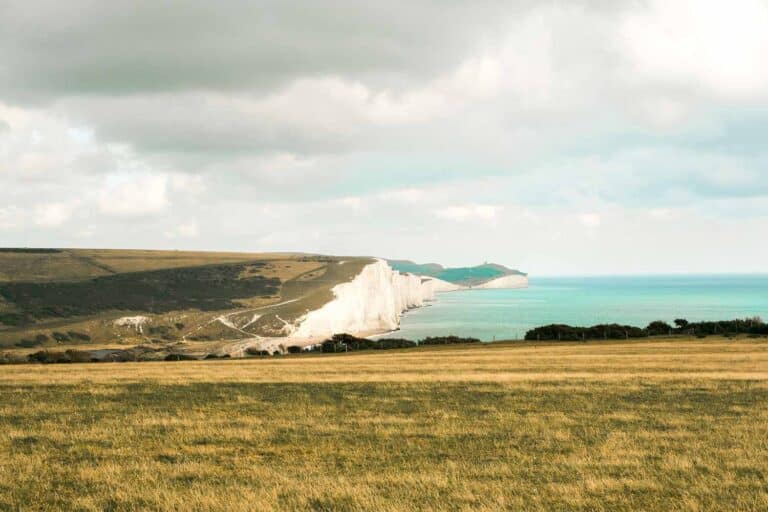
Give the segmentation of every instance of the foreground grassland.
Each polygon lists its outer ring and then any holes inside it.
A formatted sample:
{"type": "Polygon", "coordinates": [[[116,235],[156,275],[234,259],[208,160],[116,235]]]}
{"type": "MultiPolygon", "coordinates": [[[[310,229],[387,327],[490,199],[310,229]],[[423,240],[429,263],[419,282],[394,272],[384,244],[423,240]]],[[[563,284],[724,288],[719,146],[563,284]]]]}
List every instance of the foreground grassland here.
{"type": "Polygon", "coordinates": [[[190,510],[739,510],[768,510],[768,343],[764,340],[699,340],[547,345],[515,344],[431,348],[388,352],[249,360],[0,367],[0,509],[130,510],[149,509],[190,510]]]}

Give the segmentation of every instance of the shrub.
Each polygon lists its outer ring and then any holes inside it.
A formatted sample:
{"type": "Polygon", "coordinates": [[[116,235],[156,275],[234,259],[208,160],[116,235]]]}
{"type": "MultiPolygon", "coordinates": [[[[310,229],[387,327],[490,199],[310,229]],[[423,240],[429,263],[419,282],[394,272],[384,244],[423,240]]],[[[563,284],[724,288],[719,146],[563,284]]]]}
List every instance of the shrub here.
{"type": "Polygon", "coordinates": [[[382,339],[377,341],[378,345],[376,348],[384,350],[394,349],[409,348],[416,347],[418,344],[414,341],[406,339],[396,338],[389,338],[387,339],[382,339]]]}
{"type": "Polygon", "coordinates": [[[172,353],[167,355],[164,359],[166,361],[189,361],[196,360],[199,358],[186,354],[176,353],[172,353]]]}
{"type": "Polygon", "coordinates": [[[411,340],[394,338],[390,339],[374,340],[363,338],[359,338],[345,333],[335,335],[321,344],[319,350],[325,353],[335,353],[352,351],[371,350],[386,350],[416,347],[417,343],[411,340]]]}
{"type": "Polygon", "coordinates": [[[205,360],[218,359],[226,359],[231,358],[230,354],[225,354],[219,355],[211,353],[208,353],[204,358],[205,360]]]}
{"type": "Polygon", "coordinates": [[[76,362],[80,363],[85,362],[91,362],[92,360],[90,353],[87,351],[82,351],[70,349],[64,352],[71,362],[76,362]]]}
{"type": "Polygon", "coordinates": [[[55,331],[52,334],[53,339],[58,342],[63,342],[70,341],[70,336],[65,333],[55,331]]]}
{"type": "Polygon", "coordinates": [[[61,363],[69,363],[73,362],[73,356],[76,351],[60,352],[43,350],[29,355],[27,359],[31,362],[34,362],[46,364],[61,363]]]}
{"type": "Polygon", "coordinates": [[[269,356],[270,354],[268,351],[260,349],[256,347],[249,347],[246,349],[246,353],[250,355],[259,356],[269,356]]]}
{"type": "Polygon", "coordinates": [[[428,337],[422,340],[419,344],[426,345],[453,344],[478,343],[482,340],[475,338],[470,337],[466,338],[455,336],[446,336],[442,337],[428,337]]]}
{"type": "Polygon", "coordinates": [[[40,343],[33,339],[28,339],[24,338],[26,339],[20,339],[16,344],[15,342],[15,346],[22,348],[31,348],[36,347],[40,345],[40,343]]]}
{"type": "Polygon", "coordinates": [[[578,327],[562,324],[551,324],[530,330],[525,335],[525,340],[556,341],[582,341],[598,339],[622,339],[639,338],[647,336],[647,332],[643,329],[632,326],[616,324],[601,324],[589,327],[578,327]]]}
{"type": "Polygon", "coordinates": [[[0,313],[0,324],[4,324],[10,326],[19,326],[28,323],[23,315],[15,313],[0,313]]]}
{"type": "Polygon", "coordinates": [[[646,328],[647,333],[652,336],[661,335],[667,335],[672,334],[673,329],[672,326],[665,322],[661,321],[654,321],[649,324],[646,328]]]}

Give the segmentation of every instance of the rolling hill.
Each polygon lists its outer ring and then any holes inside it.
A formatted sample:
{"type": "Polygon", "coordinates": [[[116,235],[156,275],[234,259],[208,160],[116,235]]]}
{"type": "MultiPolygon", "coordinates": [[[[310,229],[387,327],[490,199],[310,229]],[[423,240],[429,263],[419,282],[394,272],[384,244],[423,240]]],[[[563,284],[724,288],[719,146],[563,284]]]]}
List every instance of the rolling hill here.
{"type": "Polygon", "coordinates": [[[418,275],[431,277],[455,284],[468,287],[476,287],[500,278],[508,276],[526,276],[527,274],[498,264],[488,263],[472,267],[446,268],[439,264],[432,263],[420,264],[405,260],[387,260],[393,269],[418,275]]]}
{"type": "Polygon", "coordinates": [[[333,300],[333,286],[351,280],[374,260],[370,258],[340,258],[315,255],[116,250],[48,249],[0,249],[0,346],[30,348],[88,343],[155,344],[210,342],[258,337],[284,336],[297,319],[333,300]]]}

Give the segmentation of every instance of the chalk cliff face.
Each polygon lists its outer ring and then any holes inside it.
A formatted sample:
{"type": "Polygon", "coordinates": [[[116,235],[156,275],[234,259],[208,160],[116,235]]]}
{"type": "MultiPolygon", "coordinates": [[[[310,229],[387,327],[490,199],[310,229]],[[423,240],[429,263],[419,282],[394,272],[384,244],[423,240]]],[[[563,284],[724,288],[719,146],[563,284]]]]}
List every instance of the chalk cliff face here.
{"type": "Polygon", "coordinates": [[[502,277],[471,287],[475,289],[505,289],[528,288],[528,277],[523,275],[510,275],[502,277]]]}
{"type": "Polygon", "coordinates": [[[422,276],[422,286],[429,288],[433,293],[449,292],[466,289],[465,287],[436,278],[430,277],[426,277],[422,276]]]}
{"type": "Polygon", "coordinates": [[[349,282],[340,284],[332,288],[336,298],[319,309],[306,314],[290,337],[310,339],[326,337],[339,333],[359,333],[372,334],[398,329],[402,313],[408,309],[422,306],[425,301],[433,300],[436,292],[444,291],[450,284],[438,280],[426,279],[410,274],[402,274],[394,270],[384,261],[378,261],[363,268],[362,272],[349,282]]]}
{"type": "MultiPolygon", "coordinates": [[[[297,326],[290,325],[289,337],[299,340],[323,339],[339,333],[351,333],[361,335],[367,335],[391,331],[399,327],[402,313],[409,309],[423,306],[425,302],[434,300],[437,293],[468,289],[468,287],[448,282],[434,277],[422,276],[395,271],[382,259],[366,266],[352,281],[336,285],[333,289],[334,299],[319,309],[309,312],[297,322],[297,326]]],[[[470,288],[486,289],[509,288],[524,288],[528,286],[528,277],[523,275],[507,275],[470,288]]]]}

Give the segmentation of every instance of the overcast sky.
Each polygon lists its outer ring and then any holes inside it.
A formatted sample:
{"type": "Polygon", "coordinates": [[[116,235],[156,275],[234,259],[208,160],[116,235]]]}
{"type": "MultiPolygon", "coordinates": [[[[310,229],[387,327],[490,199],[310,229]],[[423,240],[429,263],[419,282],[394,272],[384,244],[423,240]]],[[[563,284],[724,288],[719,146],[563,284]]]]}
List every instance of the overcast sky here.
{"type": "Polygon", "coordinates": [[[133,1],[129,2],[3,0],[0,13],[0,246],[155,248],[266,251],[283,250],[405,258],[456,265],[495,261],[538,274],[768,272],[768,0],[494,1],[419,0],[294,2],[133,1]]]}

